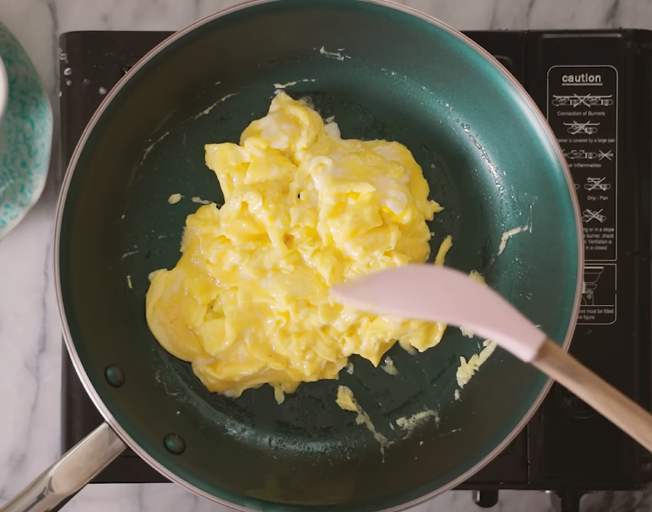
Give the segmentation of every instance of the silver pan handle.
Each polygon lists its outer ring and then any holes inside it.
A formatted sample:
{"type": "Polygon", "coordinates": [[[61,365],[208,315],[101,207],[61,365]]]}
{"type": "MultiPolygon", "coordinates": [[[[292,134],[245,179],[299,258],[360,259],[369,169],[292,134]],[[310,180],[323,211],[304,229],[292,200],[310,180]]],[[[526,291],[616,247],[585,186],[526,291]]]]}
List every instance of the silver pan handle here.
{"type": "Polygon", "coordinates": [[[111,428],[108,424],[104,423],[67,452],[55,463],[26,487],[22,492],[0,508],[0,512],[50,512],[58,509],[58,505],[76,493],[120,454],[127,447],[124,443],[111,428]]]}

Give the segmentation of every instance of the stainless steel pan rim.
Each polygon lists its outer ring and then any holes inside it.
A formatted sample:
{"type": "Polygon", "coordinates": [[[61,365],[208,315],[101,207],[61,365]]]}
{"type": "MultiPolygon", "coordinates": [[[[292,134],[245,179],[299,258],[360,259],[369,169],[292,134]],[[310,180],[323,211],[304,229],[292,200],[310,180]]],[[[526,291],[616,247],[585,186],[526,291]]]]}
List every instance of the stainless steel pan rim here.
{"type": "MultiPolygon", "coordinates": [[[[227,502],[192,485],[157,462],[130,437],[115,419],[100,398],[90,381],[76,351],[66,320],[61,288],[61,277],[59,273],[59,243],[65,202],[72,177],[82,149],[96,123],[110,102],[117,93],[144,64],[160,51],[200,26],[225,15],[257,5],[269,3],[278,0],[253,0],[215,13],[199,20],[174,34],[147,53],[118,83],[110,92],[98,108],[83,133],[72,156],[63,182],[56,213],[54,249],[55,281],[58,307],[64,339],[74,367],[87,393],[106,421],[131,449],[162,475],[199,496],[237,510],[247,512],[251,509],[227,502]]],[[[522,99],[534,112],[562,164],[573,206],[577,234],[582,234],[580,210],[571,174],[562,151],[546,119],[522,85],[487,51],[468,37],[437,19],[410,7],[387,0],[358,0],[368,3],[377,4],[413,15],[450,33],[477,51],[503,75],[519,93],[522,99]]],[[[467,472],[445,485],[417,499],[385,510],[389,512],[396,512],[415,506],[459,485],[486,465],[508,446],[529,421],[549,391],[552,382],[549,378],[536,400],[511,433],[491,452],[467,472]]],[[[582,286],[582,272],[584,261],[584,249],[582,236],[578,236],[578,272],[575,290],[575,299],[571,318],[572,322],[563,341],[563,347],[567,350],[570,345],[579,311],[582,286]]]]}

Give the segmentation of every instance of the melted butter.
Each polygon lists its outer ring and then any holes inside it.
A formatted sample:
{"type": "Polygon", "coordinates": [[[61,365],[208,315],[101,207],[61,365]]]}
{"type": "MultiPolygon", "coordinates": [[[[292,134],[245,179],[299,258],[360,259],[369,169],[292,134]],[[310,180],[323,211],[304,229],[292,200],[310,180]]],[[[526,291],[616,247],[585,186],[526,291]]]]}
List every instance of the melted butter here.
{"type": "Polygon", "coordinates": [[[188,217],[181,247],[182,257],[173,269],[153,272],[146,300],[147,323],[161,346],[177,357],[192,363],[193,370],[209,390],[237,398],[245,389],[271,384],[279,403],[301,383],[336,378],[352,354],[359,354],[376,365],[397,340],[408,351],[425,351],[440,342],[446,326],[365,314],[331,301],[329,286],[384,268],[427,261],[431,235],[427,223],[442,207],[428,198],[429,188],[420,168],[407,148],[397,142],[343,140],[334,122],[325,126],[320,116],[305,103],[278,92],[266,116],[249,124],[238,143],[209,144],[205,146],[206,165],[215,173],[225,198],[225,205],[207,204],[188,217]]]}

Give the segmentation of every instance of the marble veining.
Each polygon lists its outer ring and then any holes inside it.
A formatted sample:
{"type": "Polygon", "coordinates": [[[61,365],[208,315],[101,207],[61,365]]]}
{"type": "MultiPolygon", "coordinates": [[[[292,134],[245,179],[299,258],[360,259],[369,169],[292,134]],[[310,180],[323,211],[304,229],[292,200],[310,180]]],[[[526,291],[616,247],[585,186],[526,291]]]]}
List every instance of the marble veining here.
{"type": "MultiPolygon", "coordinates": [[[[0,503],[6,501],[56,459],[59,453],[61,335],[53,284],[52,248],[54,212],[62,175],[58,162],[60,147],[56,130],[48,181],[40,200],[19,225],[0,242],[0,401],[3,411],[0,427],[0,503]]],[[[74,30],[175,30],[201,17],[237,3],[229,0],[123,0],[119,1],[87,0],[0,0],[0,20],[17,36],[32,59],[50,95],[56,120],[58,116],[58,34],[74,30]]],[[[400,0],[404,4],[419,9],[461,29],[652,28],[652,3],[639,0],[400,0]]],[[[63,509],[68,512],[139,512],[154,511],[215,512],[223,508],[170,484],[130,485],[88,485],[63,509]]],[[[588,512],[640,512],[652,509],[651,493],[598,493],[583,498],[583,508],[588,512]]],[[[499,505],[492,510],[499,512],[523,511],[538,512],[555,510],[547,494],[533,492],[502,492],[499,505]]],[[[450,492],[416,507],[419,512],[469,512],[477,510],[468,492],[450,492]]]]}

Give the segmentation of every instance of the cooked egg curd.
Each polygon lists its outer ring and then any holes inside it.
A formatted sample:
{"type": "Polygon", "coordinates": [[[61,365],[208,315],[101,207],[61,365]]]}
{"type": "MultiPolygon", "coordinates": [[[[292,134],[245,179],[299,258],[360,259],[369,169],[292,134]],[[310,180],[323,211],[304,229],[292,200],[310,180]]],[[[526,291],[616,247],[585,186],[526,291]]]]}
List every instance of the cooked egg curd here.
{"type": "Polygon", "coordinates": [[[240,144],[226,143],[205,145],[206,164],[216,175],[224,195],[225,205],[206,204],[187,218],[179,262],[173,269],[154,272],[145,305],[148,325],[161,346],[177,357],[192,363],[193,370],[209,390],[236,397],[245,390],[267,383],[273,386],[279,403],[302,382],[336,378],[351,354],[359,354],[377,366],[383,354],[398,341],[404,348],[423,351],[439,343],[446,326],[361,313],[332,301],[328,291],[330,286],[384,268],[427,260],[431,233],[426,223],[442,207],[428,198],[429,186],[408,148],[396,142],[341,139],[336,123],[327,123],[303,101],[295,101],[281,91],[271,103],[268,115],[251,123],[241,135],[240,144]]]}

